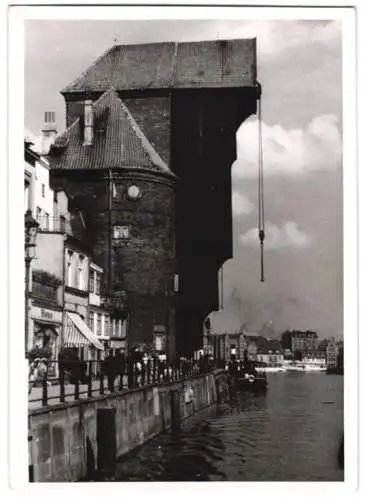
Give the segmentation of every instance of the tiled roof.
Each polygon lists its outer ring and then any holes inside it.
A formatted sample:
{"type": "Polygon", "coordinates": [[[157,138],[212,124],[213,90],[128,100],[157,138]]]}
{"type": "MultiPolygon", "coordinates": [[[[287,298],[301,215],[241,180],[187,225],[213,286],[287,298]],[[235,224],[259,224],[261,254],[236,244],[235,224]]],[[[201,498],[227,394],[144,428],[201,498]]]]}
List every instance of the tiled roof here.
{"type": "Polygon", "coordinates": [[[112,84],[117,90],[171,88],[208,88],[252,86],[256,84],[256,39],[236,39],[234,40],[220,40],[196,42],[171,42],[131,45],[116,45],[109,49],[72,83],[63,89],[62,93],[88,91],[104,91],[112,84]]]}
{"type": "Polygon", "coordinates": [[[82,119],[78,118],[62,135],[58,136],[49,154],[50,165],[52,169],[98,169],[121,168],[134,168],[145,169],[170,175],[174,175],[151,145],[137,124],[125,105],[118,96],[114,89],[110,88],[93,104],[94,122],[94,137],[93,144],[89,146],[83,144],[83,128],[82,119]]]}

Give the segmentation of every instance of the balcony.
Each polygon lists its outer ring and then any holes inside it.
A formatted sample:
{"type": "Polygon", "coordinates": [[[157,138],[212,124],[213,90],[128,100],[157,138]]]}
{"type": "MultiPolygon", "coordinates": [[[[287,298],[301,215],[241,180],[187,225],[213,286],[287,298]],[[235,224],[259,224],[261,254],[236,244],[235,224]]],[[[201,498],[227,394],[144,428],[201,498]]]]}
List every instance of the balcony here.
{"type": "Polygon", "coordinates": [[[109,310],[111,314],[118,318],[125,319],[128,315],[128,303],[126,294],[123,290],[118,292],[113,292],[112,295],[102,295],[101,302],[104,307],[109,310]]]}
{"type": "Polygon", "coordinates": [[[65,217],[60,217],[38,216],[36,220],[39,224],[38,231],[40,232],[44,232],[65,233],[73,236],[73,233],[70,222],[65,217]]]}

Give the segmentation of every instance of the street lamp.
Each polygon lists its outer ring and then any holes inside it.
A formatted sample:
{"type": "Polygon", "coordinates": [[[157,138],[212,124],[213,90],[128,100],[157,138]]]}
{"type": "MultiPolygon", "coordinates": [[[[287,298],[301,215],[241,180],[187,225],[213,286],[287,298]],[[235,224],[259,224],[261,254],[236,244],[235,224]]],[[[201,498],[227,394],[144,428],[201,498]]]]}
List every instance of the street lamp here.
{"type": "Polygon", "coordinates": [[[39,225],[37,221],[33,218],[31,210],[27,210],[25,217],[25,353],[27,357],[28,351],[29,320],[29,287],[30,269],[30,265],[32,260],[35,256],[35,250],[36,244],[37,230],[39,225]]]}

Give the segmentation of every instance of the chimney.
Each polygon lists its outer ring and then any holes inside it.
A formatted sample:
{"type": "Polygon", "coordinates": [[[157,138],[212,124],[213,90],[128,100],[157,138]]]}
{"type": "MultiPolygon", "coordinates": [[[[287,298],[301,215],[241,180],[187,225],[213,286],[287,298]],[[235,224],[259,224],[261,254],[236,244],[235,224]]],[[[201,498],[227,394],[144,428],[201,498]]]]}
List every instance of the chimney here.
{"type": "Polygon", "coordinates": [[[93,105],[92,100],[85,100],[84,103],[84,138],[83,145],[88,146],[92,145],[93,143],[93,105]]]}
{"type": "Polygon", "coordinates": [[[48,154],[50,147],[54,142],[57,135],[57,127],[55,119],[55,112],[51,111],[46,111],[45,114],[44,123],[42,127],[41,154],[48,154]]]}

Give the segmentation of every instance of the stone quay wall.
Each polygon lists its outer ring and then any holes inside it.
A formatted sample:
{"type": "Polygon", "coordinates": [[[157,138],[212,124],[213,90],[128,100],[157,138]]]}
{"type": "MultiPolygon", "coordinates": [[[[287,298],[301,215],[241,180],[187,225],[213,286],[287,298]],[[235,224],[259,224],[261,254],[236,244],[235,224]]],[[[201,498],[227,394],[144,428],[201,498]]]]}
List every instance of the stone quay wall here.
{"type": "Polygon", "coordinates": [[[90,470],[94,471],[97,463],[97,409],[115,408],[116,442],[110,445],[116,447],[116,455],[119,457],[140,446],[160,433],[177,425],[176,419],[181,421],[202,409],[219,401],[226,389],[226,378],[222,369],[208,374],[158,386],[147,386],[114,394],[105,395],[29,411],[28,417],[31,440],[29,463],[33,468],[33,482],[74,482],[90,477],[90,470]]]}

